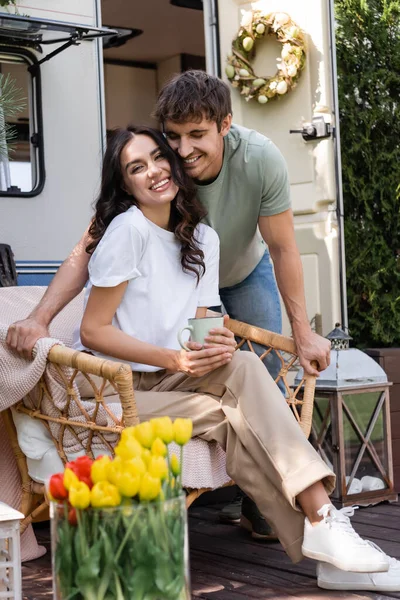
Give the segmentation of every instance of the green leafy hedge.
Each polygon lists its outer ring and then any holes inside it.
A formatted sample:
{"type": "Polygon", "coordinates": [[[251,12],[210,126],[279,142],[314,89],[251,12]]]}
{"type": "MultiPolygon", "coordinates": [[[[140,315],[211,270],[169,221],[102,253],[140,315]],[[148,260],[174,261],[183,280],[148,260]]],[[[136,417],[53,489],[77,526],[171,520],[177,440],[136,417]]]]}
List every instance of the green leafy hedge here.
{"type": "Polygon", "coordinates": [[[345,233],[349,318],[349,328],[357,346],[400,346],[400,0],[335,0],[340,117],[345,218],[345,233]]]}

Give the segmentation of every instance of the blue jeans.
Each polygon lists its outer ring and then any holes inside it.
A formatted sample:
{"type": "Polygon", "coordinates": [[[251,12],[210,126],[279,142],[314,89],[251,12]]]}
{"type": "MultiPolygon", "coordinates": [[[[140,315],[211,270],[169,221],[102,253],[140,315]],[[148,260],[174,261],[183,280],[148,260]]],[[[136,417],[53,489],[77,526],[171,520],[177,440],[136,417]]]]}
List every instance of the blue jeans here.
{"type": "MultiPolygon", "coordinates": [[[[230,287],[220,288],[220,294],[221,300],[226,311],[232,318],[278,333],[282,333],[282,318],[280,301],[275,277],[268,249],[264,256],[249,276],[240,283],[230,287]]],[[[277,376],[281,367],[281,362],[273,351],[264,359],[264,363],[274,380],[277,376]]],[[[252,343],[254,349],[260,356],[265,349],[258,345],[252,343]]],[[[284,385],[279,386],[284,394],[284,385]]],[[[249,350],[246,344],[243,348],[249,350]]]]}

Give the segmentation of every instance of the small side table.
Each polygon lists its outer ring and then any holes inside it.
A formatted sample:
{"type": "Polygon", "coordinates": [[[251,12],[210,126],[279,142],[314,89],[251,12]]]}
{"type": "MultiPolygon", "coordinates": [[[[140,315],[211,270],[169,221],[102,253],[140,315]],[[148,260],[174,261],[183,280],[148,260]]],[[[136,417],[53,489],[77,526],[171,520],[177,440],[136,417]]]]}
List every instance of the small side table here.
{"type": "Polygon", "coordinates": [[[22,594],[21,562],[20,541],[20,520],[24,518],[23,514],[4,503],[0,502],[0,600],[22,600],[22,594]]]}

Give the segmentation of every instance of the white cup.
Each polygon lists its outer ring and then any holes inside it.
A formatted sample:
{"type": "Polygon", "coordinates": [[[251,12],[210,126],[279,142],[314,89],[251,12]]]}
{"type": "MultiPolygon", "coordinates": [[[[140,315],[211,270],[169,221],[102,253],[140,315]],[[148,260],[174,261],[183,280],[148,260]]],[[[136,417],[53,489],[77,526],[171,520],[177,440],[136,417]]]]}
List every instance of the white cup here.
{"type": "Polygon", "coordinates": [[[190,331],[190,341],[204,345],[205,339],[208,335],[210,330],[214,328],[224,327],[224,320],[222,315],[217,317],[193,318],[188,320],[189,324],[178,332],[178,339],[179,343],[183,349],[190,351],[190,349],[182,339],[182,333],[186,330],[190,331]]]}

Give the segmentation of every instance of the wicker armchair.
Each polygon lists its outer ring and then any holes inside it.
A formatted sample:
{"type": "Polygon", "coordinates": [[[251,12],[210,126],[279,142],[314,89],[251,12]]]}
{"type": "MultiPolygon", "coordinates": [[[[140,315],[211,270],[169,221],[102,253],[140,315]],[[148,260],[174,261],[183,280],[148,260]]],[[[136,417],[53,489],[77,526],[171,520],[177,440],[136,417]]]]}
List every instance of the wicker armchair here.
{"type": "MultiPolygon", "coordinates": [[[[75,401],[81,413],[79,420],[68,418],[68,404],[64,412],[58,411],[58,416],[50,416],[43,413],[42,400],[52,400],[43,376],[38,385],[39,389],[35,404],[29,395],[14,407],[17,412],[27,414],[33,419],[38,419],[46,426],[63,463],[68,462],[62,443],[66,429],[81,444],[85,453],[93,458],[92,441],[95,435],[113,455],[113,446],[107,439],[106,434],[115,434],[116,440],[124,427],[137,424],[139,420],[136,408],[131,372],[126,364],[102,359],[61,346],[54,346],[48,357],[48,361],[53,364],[67,391],[68,398],[75,401]],[[79,372],[82,374],[93,389],[93,396],[96,403],[94,411],[89,415],[83,403],[77,399],[73,383],[79,372]],[[111,412],[103,395],[106,382],[110,382],[119,398],[122,409],[122,417],[118,418],[111,412]],[[113,424],[109,426],[96,424],[96,416],[101,407],[108,414],[113,424]],[[51,422],[60,424],[58,436],[54,436],[50,427],[51,422]],[[85,442],[81,442],[82,436],[77,435],[84,429],[90,431],[85,442]],[[65,378],[64,365],[72,369],[70,378],[65,378]],[[100,376],[102,384],[98,384],[100,376]]],[[[238,349],[247,343],[250,351],[254,351],[253,343],[263,346],[265,350],[260,357],[260,360],[272,352],[277,354],[281,363],[281,369],[276,381],[282,379],[286,391],[287,401],[306,436],[310,435],[315,387],[315,377],[306,375],[301,383],[295,389],[290,386],[288,373],[297,360],[296,349],[293,339],[280,335],[231,319],[228,326],[238,339],[238,349]]],[[[21,512],[26,516],[20,527],[22,532],[33,521],[42,519],[48,508],[44,493],[44,485],[33,481],[29,475],[26,458],[19,447],[16,430],[11,412],[10,409],[2,414],[17,462],[22,481],[22,489],[21,512]]],[[[187,505],[188,508],[195,499],[210,488],[188,489],[187,505]]],[[[233,481],[225,485],[233,485],[233,481]]]]}

